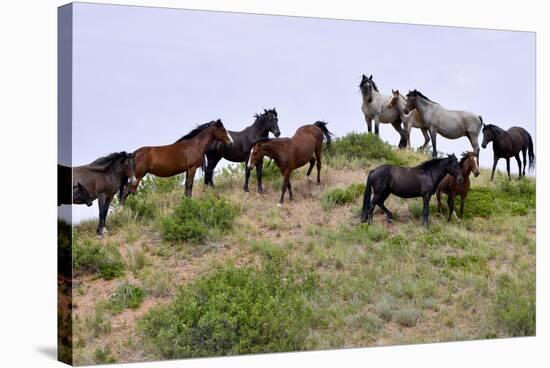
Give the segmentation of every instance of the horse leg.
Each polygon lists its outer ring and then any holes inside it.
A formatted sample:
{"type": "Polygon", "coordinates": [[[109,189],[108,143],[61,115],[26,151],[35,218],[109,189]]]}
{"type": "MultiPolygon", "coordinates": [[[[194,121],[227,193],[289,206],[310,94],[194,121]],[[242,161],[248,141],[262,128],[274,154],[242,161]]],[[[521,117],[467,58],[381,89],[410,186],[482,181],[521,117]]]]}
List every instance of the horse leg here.
{"type": "Polygon", "coordinates": [[[249,187],[248,185],[251,172],[251,170],[245,162],[245,181],[243,189],[245,192],[249,192],[249,187]]]}
{"type": "Polygon", "coordinates": [[[99,236],[103,236],[104,220],[104,212],[106,201],[106,196],[104,193],[100,193],[98,196],[99,217],[98,225],[96,231],[97,235],[99,236]]]}
{"type": "Polygon", "coordinates": [[[429,222],[428,218],[429,216],[429,205],[431,194],[429,193],[427,193],[423,195],[423,209],[422,220],[422,224],[428,226],[429,222]]]}
{"type": "Polygon", "coordinates": [[[421,150],[424,150],[426,148],[430,141],[430,137],[427,130],[423,128],[422,127],[421,131],[424,137],[424,143],[421,147],[421,150]]]}
{"type": "Polygon", "coordinates": [[[213,177],[214,170],[218,163],[221,159],[221,157],[217,155],[208,155],[207,153],[207,166],[205,171],[204,182],[205,185],[214,188],[213,177]]]}
{"type": "Polygon", "coordinates": [[[113,197],[111,196],[112,197],[107,197],[105,203],[104,207],[103,220],[103,224],[104,230],[108,230],[106,228],[106,220],[110,206],[110,205],[112,202],[113,197]]]}
{"type": "Polygon", "coordinates": [[[263,160],[260,160],[256,165],[257,186],[258,193],[262,193],[263,192],[262,181],[263,161],[263,160]]]}
{"type": "Polygon", "coordinates": [[[430,130],[430,135],[432,142],[432,157],[435,158],[437,157],[437,147],[436,142],[437,132],[433,129],[430,130]]]}
{"type": "Polygon", "coordinates": [[[410,121],[406,123],[406,148],[411,149],[410,134],[411,134],[412,126],[412,121],[411,123],[410,121]]]}
{"type": "Polygon", "coordinates": [[[465,201],[467,196],[467,193],[466,193],[462,195],[461,196],[461,202],[459,216],[462,220],[463,217],[465,201]]]}
{"type": "Polygon", "coordinates": [[[365,114],[365,120],[367,124],[368,132],[368,133],[372,133],[372,119],[368,118],[367,117],[365,114]]]}
{"type": "Polygon", "coordinates": [[[494,160],[493,164],[491,177],[490,181],[493,181],[495,171],[498,161],[501,158],[499,157],[495,154],[494,155],[494,160]]]}
{"type": "Polygon", "coordinates": [[[467,135],[477,159],[477,163],[479,166],[479,152],[480,150],[478,140],[476,135],[475,137],[472,133],[468,132],[467,135]]]}
{"type": "Polygon", "coordinates": [[[315,152],[316,159],[317,177],[317,183],[319,186],[320,182],[320,174],[322,165],[321,160],[321,145],[315,152]]]}
{"type": "Polygon", "coordinates": [[[370,225],[372,225],[373,221],[373,216],[374,210],[376,205],[379,205],[381,196],[377,193],[375,192],[372,197],[368,211],[367,219],[367,223],[370,225]]]}
{"type": "Polygon", "coordinates": [[[196,167],[192,167],[187,170],[185,186],[185,196],[187,197],[191,197],[192,195],[192,191],[195,173],[197,168],[196,167]]]}
{"type": "Polygon", "coordinates": [[[442,209],[441,194],[441,190],[438,189],[436,192],[436,196],[438,209],[438,212],[442,213],[442,209]]]}
{"type": "Polygon", "coordinates": [[[527,164],[527,147],[526,147],[522,149],[523,157],[523,175],[525,178],[525,172],[527,164]]]}
{"type": "Polygon", "coordinates": [[[517,161],[519,172],[519,179],[521,179],[522,175],[522,166],[519,153],[518,152],[515,156],[516,161],[517,161]]]}
{"type": "Polygon", "coordinates": [[[455,194],[451,192],[450,192],[447,199],[447,204],[449,209],[448,222],[450,222],[452,214],[453,214],[455,203],[455,194]]]}
{"type": "Polygon", "coordinates": [[[137,189],[142,178],[137,178],[136,176],[136,184],[133,185],[129,183],[125,186],[122,193],[122,197],[120,199],[121,205],[125,205],[126,200],[129,195],[135,193],[137,189]]]}
{"type": "Polygon", "coordinates": [[[379,133],[379,121],[377,120],[375,120],[375,135],[377,135],[378,137],[379,133]]]}
{"type": "Polygon", "coordinates": [[[509,180],[511,180],[510,167],[510,158],[506,158],[506,163],[507,175],[508,173],[509,180]]]}
{"type": "Polygon", "coordinates": [[[310,175],[314,166],[316,162],[316,160],[313,156],[309,161],[310,166],[309,167],[306,175],[308,179],[309,181],[310,179],[310,175]]]}
{"type": "Polygon", "coordinates": [[[406,134],[402,127],[402,123],[401,119],[398,119],[392,123],[392,125],[397,132],[399,133],[400,137],[400,141],[398,145],[399,148],[405,148],[407,144],[407,141],[406,134]]]}
{"type": "Polygon", "coordinates": [[[288,186],[287,186],[289,193],[289,200],[292,201],[293,199],[293,195],[291,185],[290,178],[288,181],[288,186]]]}
{"type": "Polygon", "coordinates": [[[388,198],[389,194],[389,192],[388,192],[381,194],[380,198],[377,203],[379,206],[385,213],[387,217],[387,219],[389,223],[393,222],[393,215],[391,211],[387,208],[385,207],[384,203],[387,198],[388,198]]]}
{"type": "Polygon", "coordinates": [[[282,205],[284,201],[284,198],[285,192],[288,187],[288,185],[290,181],[290,169],[286,169],[284,172],[284,178],[282,186],[281,196],[280,198],[279,205],[282,205]]]}

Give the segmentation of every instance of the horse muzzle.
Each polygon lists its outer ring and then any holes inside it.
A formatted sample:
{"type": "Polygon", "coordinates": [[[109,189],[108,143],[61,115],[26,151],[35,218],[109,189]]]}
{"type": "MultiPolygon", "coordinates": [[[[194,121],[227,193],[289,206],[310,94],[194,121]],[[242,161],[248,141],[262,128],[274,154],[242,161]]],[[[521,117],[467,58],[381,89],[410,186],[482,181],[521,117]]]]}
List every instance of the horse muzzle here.
{"type": "Polygon", "coordinates": [[[480,173],[479,171],[475,171],[474,173],[474,177],[478,177],[480,173]]]}
{"type": "Polygon", "coordinates": [[[136,185],[138,182],[137,178],[134,176],[133,175],[130,179],[130,184],[132,185],[136,185]]]}
{"type": "Polygon", "coordinates": [[[487,146],[487,143],[483,142],[481,146],[484,150],[487,146]]]}
{"type": "Polygon", "coordinates": [[[275,137],[279,137],[281,133],[280,132],[278,129],[275,133],[274,131],[273,133],[275,137]]]}

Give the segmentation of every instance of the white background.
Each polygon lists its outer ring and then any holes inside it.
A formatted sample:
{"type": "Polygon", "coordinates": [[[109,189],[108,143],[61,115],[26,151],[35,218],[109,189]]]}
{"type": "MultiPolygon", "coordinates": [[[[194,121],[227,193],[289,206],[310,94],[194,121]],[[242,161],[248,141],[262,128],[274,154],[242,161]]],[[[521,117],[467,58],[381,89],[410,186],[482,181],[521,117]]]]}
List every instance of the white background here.
{"type": "MultiPolygon", "coordinates": [[[[53,0],[18,1],[12,0],[0,4],[0,201],[1,205],[0,238],[0,366],[55,367],[63,365],[55,361],[56,341],[56,59],[57,7],[65,2],[53,0]]],[[[121,4],[151,5],[187,8],[384,21],[537,31],[537,187],[537,337],[484,341],[375,348],[178,361],[136,364],[145,367],[269,367],[313,365],[323,367],[346,365],[448,367],[481,366],[515,367],[520,366],[547,366],[549,358],[544,349],[550,346],[548,311],[548,253],[545,249],[548,232],[542,225],[545,213],[542,203],[546,202],[545,187],[549,183],[544,140],[548,135],[549,114],[544,102],[550,100],[548,72],[542,67],[550,65],[549,21],[543,1],[446,1],[396,0],[372,2],[360,1],[304,1],[280,0],[274,1],[206,0],[150,1],[116,1],[121,4]]],[[[509,92],[514,93],[512,77],[509,92]]]]}

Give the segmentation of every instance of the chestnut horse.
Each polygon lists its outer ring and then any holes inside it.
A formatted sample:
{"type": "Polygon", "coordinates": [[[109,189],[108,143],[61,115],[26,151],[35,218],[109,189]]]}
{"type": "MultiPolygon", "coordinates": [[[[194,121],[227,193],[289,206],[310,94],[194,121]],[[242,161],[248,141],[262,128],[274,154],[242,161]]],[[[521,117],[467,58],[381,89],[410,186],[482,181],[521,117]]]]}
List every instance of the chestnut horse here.
{"type": "Polygon", "coordinates": [[[247,165],[249,169],[253,168],[258,162],[262,162],[264,155],[273,159],[284,177],[279,205],[283,204],[285,192],[288,188],[290,201],[293,197],[290,180],[291,171],[306,165],[309,161],[309,168],[307,172],[308,179],[315,164],[317,164],[317,184],[320,184],[321,158],[321,153],[322,143],[325,138],[327,142],[327,147],[331,142],[331,134],[326,126],[327,122],[317,121],[316,123],[302,126],[295,133],[293,137],[289,138],[264,138],[255,143],[252,147],[247,165]]]}
{"type": "Polygon", "coordinates": [[[207,150],[210,145],[215,139],[225,144],[231,145],[233,141],[220,119],[217,120],[200,125],[196,128],[172,144],[163,146],[155,146],[141,147],[134,152],[136,167],[136,183],[124,188],[121,200],[122,204],[129,194],[136,191],[141,179],[148,173],[161,177],[170,177],[181,173],[186,172],[185,193],[186,196],[191,196],[194,178],[197,168],[203,167],[205,161],[204,157],[207,150]]]}
{"type": "Polygon", "coordinates": [[[448,219],[450,222],[454,209],[456,196],[459,195],[461,198],[461,204],[458,216],[462,219],[465,201],[469,191],[470,185],[469,177],[471,172],[473,172],[475,177],[479,176],[479,168],[477,164],[476,156],[475,152],[464,152],[459,163],[461,170],[463,180],[460,184],[452,175],[447,174],[439,184],[436,190],[436,196],[438,204],[438,208],[439,212],[442,212],[441,194],[442,192],[448,195],[447,202],[449,210],[448,219]]]}

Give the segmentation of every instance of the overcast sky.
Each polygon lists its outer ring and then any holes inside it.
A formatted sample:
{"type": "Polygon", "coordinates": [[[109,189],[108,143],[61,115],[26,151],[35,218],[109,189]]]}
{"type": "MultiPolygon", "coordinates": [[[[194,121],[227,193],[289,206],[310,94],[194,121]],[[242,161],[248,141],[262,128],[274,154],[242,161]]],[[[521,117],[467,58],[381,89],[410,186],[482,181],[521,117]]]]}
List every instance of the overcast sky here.
{"type": "MultiPolygon", "coordinates": [[[[240,130],[253,122],[252,115],[264,108],[277,108],[282,136],[291,136],[299,126],[322,119],[329,122],[328,128],[340,137],[351,131],[367,131],[361,109],[361,96],[358,86],[362,74],[373,75],[381,93],[390,95],[393,87],[405,92],[416,88],[433,100],[450,109],[468,110],[482,116],[485,123],[494,123],[502,127],[522,126],[535,137],[535,34],[531,33],[293,17],[271,16],[75,3],[73,17],[73,165],[86,164],[103,155],[120,150],[132,151],[144,145],[158,145],[171,143],[197,125],[220,117],[228,129],[240,130]]],[[[472,147],[466,138],[450,141],[438,135],[438,150],[458,154],[472,147]]],[[[394,145],[398,143],[398,135],[390,125],[381,124],[380,136],[394,145]]],[[[97,207],[76,206],[75,218],[97,217],[97,207]]],[[[492,151],[489,147],[481,152],[481,166],[492,166],[492,151]]],[[[419,146],[423,141],[421,132],[414,128],[411,134],[413,147],[419,146]]],[[[516,163],[512,162],[512,172],[517,173],[516,163]]],[[[498,168],[505,170],[503,159],[498,168]]]]}

